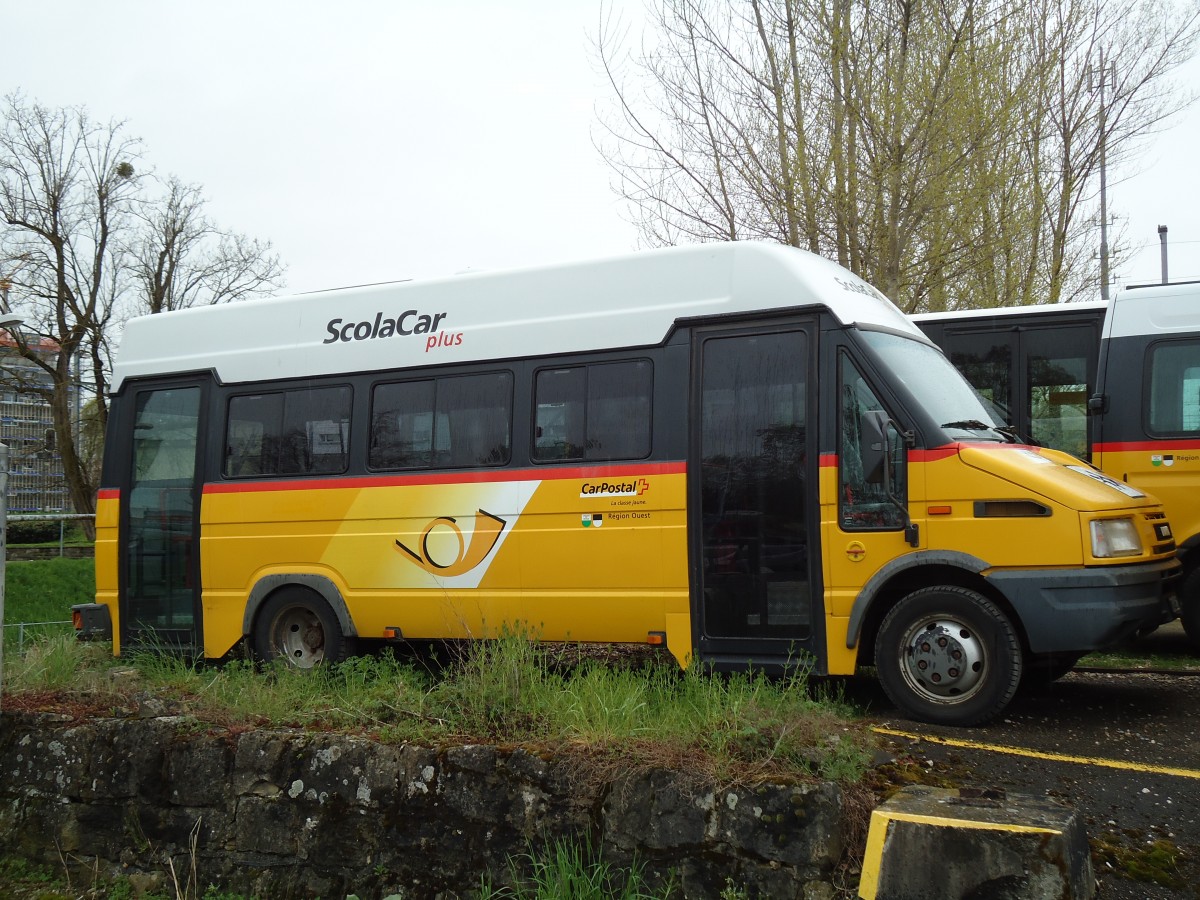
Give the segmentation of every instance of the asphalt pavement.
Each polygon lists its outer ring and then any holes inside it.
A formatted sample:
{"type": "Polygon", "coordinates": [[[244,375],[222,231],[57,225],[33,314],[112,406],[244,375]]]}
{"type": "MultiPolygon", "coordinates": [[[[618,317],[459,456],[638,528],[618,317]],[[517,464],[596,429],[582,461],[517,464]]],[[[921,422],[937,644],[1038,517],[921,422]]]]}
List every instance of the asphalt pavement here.
{"type": "MultiPolygon", "coordinates": [[[[1001,718],[981,728],[949,728],[916,723],[898,717],[882,695],[868,700],[871,718],[890,752],[928,769],[930,778],[963,787],[998,789],[1013,793],[1052,797],[1077,809],[1086,823],[1101,899],[1200,898],[1200,674],[1085,672],[1073,672],[1043,689],[1020,692],[1001,718]]],[[[1138,648],[1156,653],[1194,655],[1177,623],[1138,641],[1138,648]]]]}

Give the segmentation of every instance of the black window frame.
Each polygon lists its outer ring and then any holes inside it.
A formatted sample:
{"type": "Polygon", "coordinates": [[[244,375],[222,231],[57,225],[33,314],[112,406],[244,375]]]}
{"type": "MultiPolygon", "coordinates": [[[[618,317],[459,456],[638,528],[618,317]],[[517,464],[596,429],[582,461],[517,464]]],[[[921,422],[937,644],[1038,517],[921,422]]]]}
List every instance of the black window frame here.
{"type": "MultiPolygon", "coordinates": [[[[354,424],[354,387],[350,382],[339,382],[283,387],[277,387],[232,393],[225,398],[223,413],[223,455],[220,468],[222,478],[232,480],[275,478],[311,478],[347,475],[351,465],[351,443],[354,424]],[[305,419],[308,426],[320,420],[340,423],[344,441],[340,467],[335,469],[318,469],[310,468],[284,471],[278,464],[283,457],[282,444],[276,448],[276,466],[274,470],[266,470],[261,465],[257,471],[233,472],[230,467],[234,457],[231,431],[235,402],[270,397],[283,398],[279,412],[280,442],[284,438],[283,429],[289,420],[288,398],[296,395],[343,391],[345,400],[338,404],[344,414],[339,417],[331,416],[321,420],[305,419]]],[[[311,442],[308,446],[308,459],[314,459],[320,454],[313,454],[311,442]]],[[[316,409],[327,409],[330,405],[318,403],[316,409]]],[[[252,457],[242,456],[243,463],[252,457]]],[[[258,459],[262,460],[265,454],[260,452],[258,459]]],[[[263,441],[267,436],[264,428],[263,441]]]]}
{"type": "Polygon", "coordinates": [[[556,363],[538,366],[533,370],[531,380],[529,452],[531,461],[536,465],[593,464],[642,461],[653,457],[655,436],[654,419],[655,361],[646,355],[617,359],[597,359],[556,363]],[[595,417],[591,408],[595,398],[591,394],[593,372],[603,367],[631,366],[643,366],[648,375],[642,396],[645,403],[645,414],[635,438],[643,444],[640,455],[601,453],[591,451],[603,448],[603,444],[592,444],[596,437],[588,431],[595,417]],[[539,381],[544,373],[583,371],[582,438],[579,442],[565,442],[564,447],[579,446],[580,454],[550,456],[542,455],[539,446],[540,432],[544,426],[539,416],[539,381]]]}
{"type": "MultiPolygon", "coordinates": [[[[1176,438],[1185,439],[1200,436],[1200,425],[1193,429],[1182,429],[1184,410],[1181,402],[1179,410],[1181,428],[1174,430],[1156,428],[1154,417],[1155,383],[1155,360],[1157,352],[1165,348],[1188,346],[1195,347],[1200,358],[1200,338],[1184,335],[1173,338],[1166,338],[1149,343],[1146,348],[1143,371],[1143,427],[1146,434],[1158,438],[1176,438]]],[[[1172,384],[1174,379],[1168,379],[1172,384]]]]}
{"type": "Polygon", "coordinates": [[[509,465],[514,457],[514,418],[516,375],[511,368],[434,374],[423,373],[407,378],[389,378],[372,381],[367,397],[367,441],[365,465],[368,472],[390,473],[454,469],[499,468],[509,465]],[[438,460],[436,447],[438,415],[451,413],[438,408],[438,398],[447,382],[466,379],[482,379],[497,376],[506,380],[504,396],[505,404],[503,411],[504,443],[495,445],[504,449],[503,457],[482,461],[465,462],[450,458],[438,460]],[[379,389],[383,388],[428,383],[433,386],[431,414],[429,461],[405,465],[380,464],[375,458],[377,433],[376,410],[379,389]]]}

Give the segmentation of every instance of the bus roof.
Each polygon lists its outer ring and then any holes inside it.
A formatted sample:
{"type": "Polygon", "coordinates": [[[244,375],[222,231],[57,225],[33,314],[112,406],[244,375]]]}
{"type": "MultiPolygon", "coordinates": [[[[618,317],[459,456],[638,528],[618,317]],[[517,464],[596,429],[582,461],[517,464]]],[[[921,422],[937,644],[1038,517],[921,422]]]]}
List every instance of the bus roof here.
{"type": "Polygon", "coordinates": [[[1052,303],[1005,307],[991,307],[964,309],[940,312],[915,314],[911,317],[918,322],[961,321],[994,317],[1002,318],[1016,316],[1036,316],[1062,314],[1082,314],[1090,311],[1101,317],[1108,304],[1104,300],[1063,303],[1052,303]]]}
{"type": "Polygon", "coordinates": [[[725,242],[645,251],[596,261],[378,285],[189,309],[133,319],[126,324],[114,370],[111,390],[118,391],[126,378],[212,370],[222,382],[233,383],[654,345],[663,342],[679,319],[823,305],[843,323],[887,328],[928,340],[884,295],[842,267],[813,254],[787,246],[758,242],[725,242]]]}
{"type": "Polygon", "coordinates": [[[1171,284],[1161,284],[1130,286],[1123,292],[1118,294],[1106,328],[1106,337],[1151,336],[1179,333],[1194,333],[1200,329],[1200,282],[1179,282],[1171,284]]]}

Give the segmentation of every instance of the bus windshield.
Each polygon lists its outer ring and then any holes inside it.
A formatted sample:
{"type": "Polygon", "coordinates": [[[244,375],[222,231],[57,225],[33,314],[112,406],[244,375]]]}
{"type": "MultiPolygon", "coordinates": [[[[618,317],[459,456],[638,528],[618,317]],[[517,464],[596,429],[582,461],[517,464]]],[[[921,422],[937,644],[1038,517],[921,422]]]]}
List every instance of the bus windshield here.
{"type": "Polygon", "coordinates": [[[1003,441],[1013,440],[1003,423],[997,419],[983,399],[941,352],[931,345],[898,334],[876,331],[860,331],[862,338],[882,359],[897,377],[922,404],[929,414],[952,439],[1003,441]]]}

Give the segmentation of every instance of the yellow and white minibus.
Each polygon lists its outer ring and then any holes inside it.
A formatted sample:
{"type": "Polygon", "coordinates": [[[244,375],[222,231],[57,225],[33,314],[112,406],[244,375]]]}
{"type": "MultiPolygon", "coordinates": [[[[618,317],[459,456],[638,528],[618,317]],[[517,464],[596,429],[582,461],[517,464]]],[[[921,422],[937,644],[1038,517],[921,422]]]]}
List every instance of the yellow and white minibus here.
{"type": "Polygon", "coordinates": [[[1191,640],[1200,645],[1200,282],[1130,286],[1106,303],[1101,301],[928,314],[913,318],[1024,440],[1070,452],[1112,476],[1158,496],[1169,514],[1184,571],[1178,593],[1181,620],[1191,640]]]}
{"type": "Polygon", "coordinates": [[[948,359],[884,295],[837,265],[800,250],[764,243],[723,243],[660,250],[586,263],[375,286],[166,313],[129,322],[117,358],[97,523],[97,602],[75,609],[81,635],[109,635],[116,654],[141,645],[174,645],[217,660],[246,645],[261,659],[283,658],[301,667],[342,659],[359,640],[471,639],[522,623],[544,640],[660,643],[679,660],[720,670],[809,668],[817,674],[849,674],[874,665],[888,695],[908,716],[955,725],[985,721],[1005,707],[1025,674],[1061,669],[1157,620],[1178,567],[1170,526],[1158,501],[1066,454],[1014,443],[948,359]]]}

